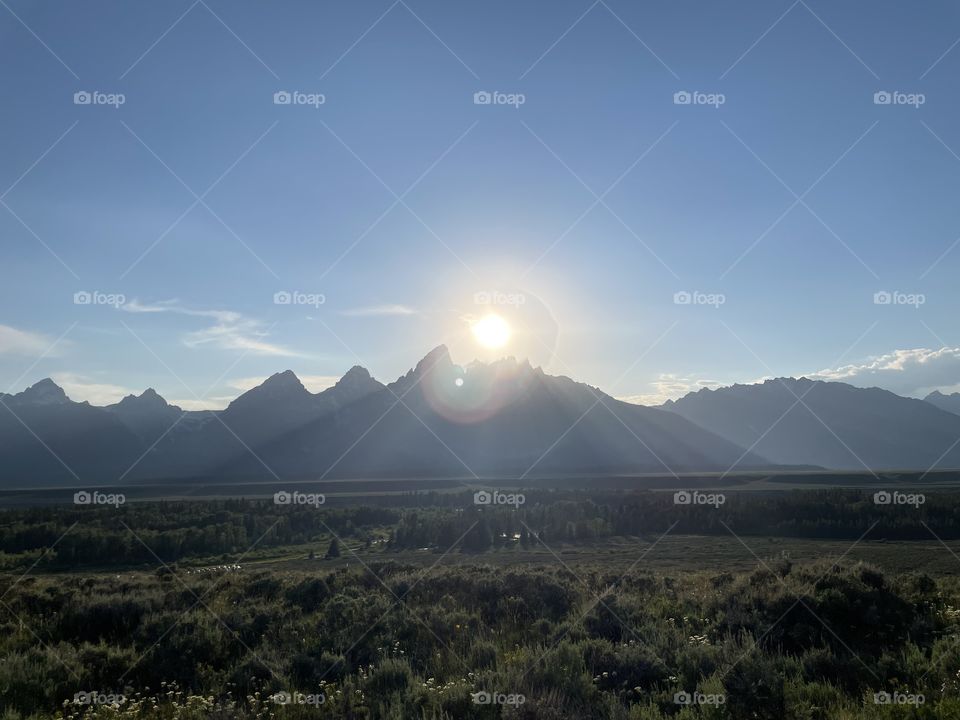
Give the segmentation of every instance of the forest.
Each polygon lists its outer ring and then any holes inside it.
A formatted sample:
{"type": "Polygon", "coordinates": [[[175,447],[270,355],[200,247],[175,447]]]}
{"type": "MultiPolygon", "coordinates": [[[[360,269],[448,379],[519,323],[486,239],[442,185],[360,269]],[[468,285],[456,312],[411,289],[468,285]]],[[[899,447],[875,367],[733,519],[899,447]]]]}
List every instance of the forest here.
{"type": "Polygon", "coordinates": [[[279,507],[266,500],[136,503],[115,508],[46,507],[5,511],[0,537],[5,569],[0,578],[0,700],[3,720],[63,718],[425,718],[609,718],[615,720],[714,718],[829,720],[837,718],[960,718],[960,581],[956,575],[893,570],[840,555],[798,562],[785,555],[748,557],[750,570],[688,565],[665,571],[647,566],[644,553],[624,568],[604,561],[567,561],[569,547],[606,547],[605,538],[643,538],[654,553],[659,534],[683,526],[688,543],[708,546],[727,524],[745,537],[810,535],[857,539],[868,530],[909,538],[927,527],[956,539],[957,495],[934,493],[917,507],[878,506],[869,494],[850,491],[810,491],[728,497],[718,506],[675,505],[672,493],[531,493],[519,507],[466,506],[472,495],[423,495],[413,502],[359,506],[279,507]],[[537,546],[545,549],[537,562],[517,564],[509,559],[537,546]],[[410,562],[416,547],[430,562],[410,562]]]}

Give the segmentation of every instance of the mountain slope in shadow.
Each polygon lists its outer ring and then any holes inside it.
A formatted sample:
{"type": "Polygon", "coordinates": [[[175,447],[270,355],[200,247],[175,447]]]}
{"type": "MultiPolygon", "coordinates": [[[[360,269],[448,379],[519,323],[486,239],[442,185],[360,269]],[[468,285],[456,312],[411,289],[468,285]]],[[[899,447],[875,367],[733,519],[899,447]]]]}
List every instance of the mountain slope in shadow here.
{"type": "Polygon", "coordinates": [[[704,389],[666,403],[663,407],[732,442],[755,451],[773,462],[788,465],[810,464],[832,469],[854,470],[875,469],[911,469],[960,468],[960,416],[949,413],[922,400],[906,398],[878,388],[858,388],[844,383],[815,381],[807,379],[780,378],[753,385],[737,385],[714,390],[704,389]]]}
{"type": "MultiPolygon", "coordinates": [[[[443,345],[427,355],[413,370],[385,388],[276,440],[252,449],[261,464],[280,477],[327,476],[369,476],[537,474],[576,472],[676,472],[769,466],[769,462],[671,413],[621,402],[587,385],[562,377],[554,377],[512,358],[489,364],[478,363],[464,368],[454,365],[443,345]]],[[[252,468],[248,459],[239,458],[222,469],[222,474],[239,475],[252,468]]]]}

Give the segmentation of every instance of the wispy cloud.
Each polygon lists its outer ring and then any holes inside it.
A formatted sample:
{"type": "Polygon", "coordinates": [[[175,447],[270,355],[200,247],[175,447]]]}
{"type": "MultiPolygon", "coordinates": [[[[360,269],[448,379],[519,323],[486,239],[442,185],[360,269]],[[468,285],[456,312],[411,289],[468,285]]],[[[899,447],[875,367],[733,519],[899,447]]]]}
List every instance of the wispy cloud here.
{"type": "Polygon", "coordinates": [[[410,316],[420,314],[417,310],[408,306],[397,304],[388,304],[384,305],[354,308],[341,311],[339,314],[350,317],[379,317],[402,316],[410,316]]]}
{"type": "Polygon", "coordinates": [[[119,402],[124,397],[131,394],[137,394],[134,390],[120,385],[100,382],[80,374],[67,372],[53,374],[51,379],[56,383],[61,386],[69,398],[77,402],[86,401],[93,405],[101,406],[119,402]]]}
{"type": "Polygon", "coordinates": [[[42,334],[18,329],[10,326],[0,324],[0,355],[9,354],[36,357],[46,353],[54,341],[42,334]]]}
{"type": "Polygon", "coordinates": [[[211,396],[211,397],[199,399],[194,398],[184,399],[168,399],[167,402],[187,411],[197,411],[220,410],[224,410],[235,397],[230,396],[211,396]]]}
{"type": "MultiPolygon", "coordinates": [[[[297,375],[299,379],[308,390],[315,393],[332,387],[340,379],[339,376],[317,375],[297,375]]],[[[260,385],[266,380],[268,376],[256,376],[250,377],[237,378],[227,381],[229,387],[245,392],[260,385]]]]}
{"type": "Polygon", "coordinates": [[[305,357],[305,355],[287,347],[267,341],[268,332],[262,321],[247,317],[235,311],[211,309],[193,309],[182,306],[175,300],[146,304],[134,300],[121,306],[122,311],[136,313],[169,313],[205,319],[209,322],[207,327],[185,333],[182,338],[183,344],[190,348],[211,347],[220,349],[239,350],[261,355],[292,357],[305,357]]]}

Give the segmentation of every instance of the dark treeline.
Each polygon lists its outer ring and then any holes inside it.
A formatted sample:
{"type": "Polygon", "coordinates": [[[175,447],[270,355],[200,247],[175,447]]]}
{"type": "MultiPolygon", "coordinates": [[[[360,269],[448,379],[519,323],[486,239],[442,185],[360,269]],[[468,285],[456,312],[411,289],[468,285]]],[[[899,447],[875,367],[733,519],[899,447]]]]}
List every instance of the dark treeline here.
{"type": "Polygon", "coordinates": [[[920,504],[876,504],[872,492],[853,490],[803,490],[765,494],[755,492],[727,493],[719,505],[675,504],[674,492],[586,492],[537,490],[528,492],[522,505],[474,505],[472,493],[425,493],[406,496],[397,507],[278,506],[267,500],[132,503],[118,507],[52,507],[5,511],[0,524],[0,567],[14,567],[40,558],[44,566],[122,565],[177,561],[187,558],[227,558],[255,546],[264,549],[338,539],[369,544],[374,537],[384,538],[388,550],[459,547],[464,552],[480,552],[497,547],[533,547],[545,543],[581,543],[611,537],[647,537],[660,534],[676,523],[673,534],[729,535],[728,527],[738,534],[824,539],[857,539],[869,530],[869,539],[907,540],[960,539],[960,494],[951,492],[929,493],[920,504]],[[409,507],[414,499],[420,507],[409,507]]]}
{"type": "Polygon", "coordinates": [[[465,532],[463,547],[469,551],[516,543],[524,546],[543,541],[573,543],[618,536],[642,536],[663,533],[675,523],[674,534],[729,535],[730,529],[739,534],[825,539],[856,539],[868,531],[870,539],[907,540],[933,540],[933,534],[944,540],[960,539],[960,493],[929,493],[919,505],[877,505],[872,491],[845,490],[799,491],[764,494],[753,492],[727,493],[720,505],[677,505],[672,492],[645,492],[626,495],[555,493],[536,493],[528,495],[525,503],[517,508],[507,506],[455,509],[405,511],[391,541],[394,547],[448,547],[465,532]]]}
{"type": "Polygon", "coordinates": [[[50,507],[4,512],[0,526],[0,553],[12,556],[28,556],[48,549],[41,562],[48,566],[157,564],[157,557],[167,563],[190,557],[213,557],[244,552],[255,545],[260,548],[303,544],[331,534],[347,538],[365,537],[368,528],[395,525],[401,516],[395,510],[377,507],[326,508],[318,510],[308,506],[290,508],[278,506],[269,501],[237,500],[194,502],[162,502],[82,509],[50,507]]]}

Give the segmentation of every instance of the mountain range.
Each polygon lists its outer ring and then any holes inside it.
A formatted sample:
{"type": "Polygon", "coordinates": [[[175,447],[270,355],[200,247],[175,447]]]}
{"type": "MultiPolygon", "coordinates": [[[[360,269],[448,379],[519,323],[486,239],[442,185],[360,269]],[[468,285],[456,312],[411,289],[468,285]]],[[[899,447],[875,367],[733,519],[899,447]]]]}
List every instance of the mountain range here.
{"type": "Polygon", "coordinates": [[[909,469],[918,470],[960,468],[960,416],[926,400],[906,398],[880,388],[858,388],[845,383],[816,381],[805,378],[779,378],[751,385],[735,385],[714,390],[703,389],[661,406],[730,441],[749,449],[774,463],[787,465],[808,464],[830,469],[853,470],[909,469]]]}
{"type": "Polygon", "coordinates": [[[807,467],[853,470],[960,468],[960,395],[933,394],[925,400],[905,398],[877,388],[863,389],[841,383],[785,378],[692,393],[656,408],[628,403],[564,376],[553,376],[514,358],[462,367],[453,363],[445,346],[439,346],[393,383],[383,384],[355,365],[333,386],[316,394],[308,391],[292,371],[279,372],[237,398],[223,411],[183,411],[150,389],[104,407],[73,401],[49,378],[17,394],[0,394],[0,487],[74,486],[171,479],[307,480],[325,478],[538,476],[577,473],[672,473],[807,467]]]}
{"type": "Polygon", "coordinates": [[[104,408],[71,401],[51,379],[44,380],[16,395],[0,395],[0,486],[24,488],[51,485],[99,484],[180,478],[291,479],[552,474],[590,472],[672,472],[767,467],[771,463],[673,413],[623,402],[589,386],[509,358],[489,364],[454,365],[445,346],[439,346],[397,381],[384,386],[361,367],[352,367],[334,386],[316,394],[309,392],[291,371],[280,372],[236,399],[223,411],[185,412],[150,390],[104,408]]]}

